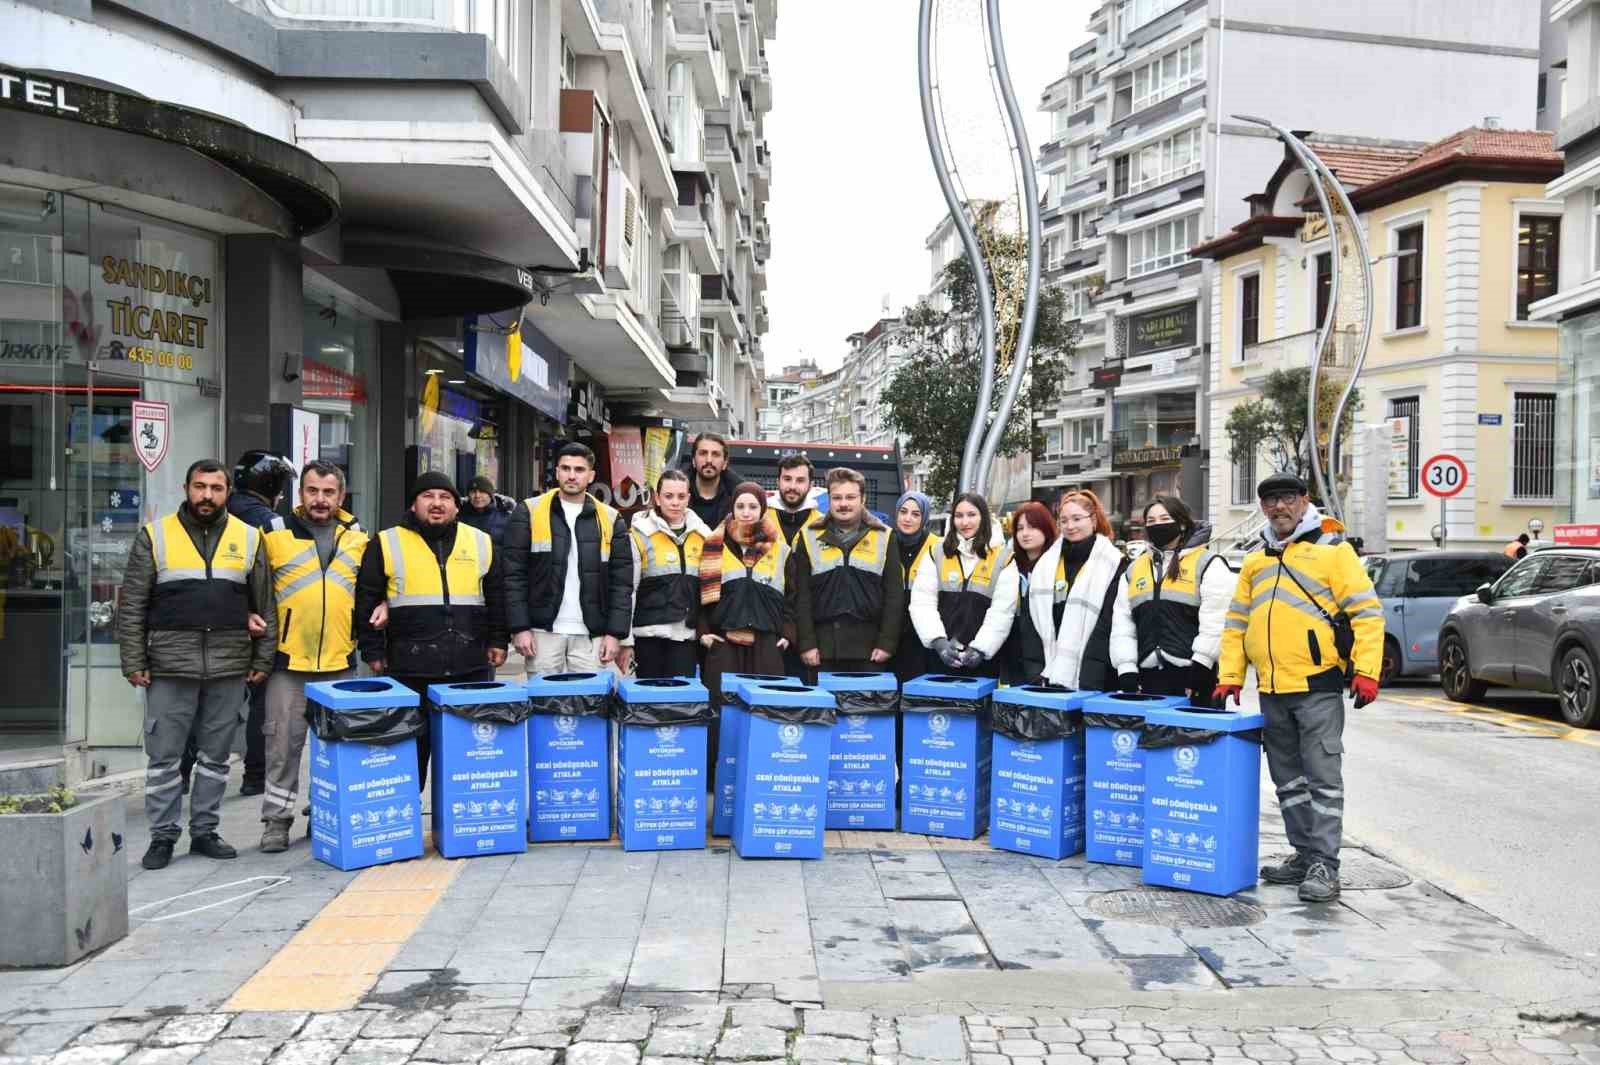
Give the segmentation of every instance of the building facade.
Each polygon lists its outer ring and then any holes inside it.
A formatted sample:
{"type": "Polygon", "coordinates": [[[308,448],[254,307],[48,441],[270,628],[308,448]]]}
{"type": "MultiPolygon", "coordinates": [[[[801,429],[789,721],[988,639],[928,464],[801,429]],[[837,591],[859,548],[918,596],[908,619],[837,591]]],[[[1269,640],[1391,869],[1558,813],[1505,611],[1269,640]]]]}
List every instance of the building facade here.
{"type": "Polygon", "coordinates": [[[0,760],[63,759],[69,780],[141,765],[142,708],[121,675],[113,635],[123,560],[140,525],[180,503],[183,472],[192,460],[269,447],[298,464],[320,456],[347,469],[351,510],[370,528],[393,522],[417,473],[438,469],[461,483],[482,474],[516,497],[540,490],[554,442],[590,439],[607,461],[606,491],[638,500],[648,464],[666,462],[688,428],[754,433],[759,406],[771,159],[761,127],[773,93],[763,45],[775,32],[776,0],[475,0],[465,3],[335,0],[195,0],[191,3],[0,0],[0,138],[0,440],[0,657],[43,664],[0,693],[0,760]]]}
{"type": "MultiPolygon", "coordinates": [[[[1440,521],[1449,546],[1499,547],[1523,531],[1544,529],[1557,515],[1555,408],[1557,377],[1555,328],[1532,318],[1530,307],[1557,286],[1561,204],[1544,196],[1545,182],[1561,170],[1549,132],[1468,129],[1428,146],[1310,136],[1308,143],[1339,177],[1359,214],[1374,263],[1373,332],[1357,387],[1361,399],[1342,472],[1347,526],[1370,550],[1430,548],[1440,521]],[[1439,452],[1460,456],[1469,471],[1466,487],[1442,506],[1422,485],[1422,465],[1439,452]]],[[[1213,346],[1218,367],[1210,402],[1212,469],[1211,512],[1221,529],[1259,519],[1254,487],[1274,466],[1269,449],[1234,456],[1226,426],[1232,409],[1256,399],[1271,372],[1311,365],[1319,327],[1327,319],[1336,254],[1307,178],[1286,158],[1250,201],[1250,218],[1192,252],[1217,266],[1212,293],[1213,346]]],[[[1355,314],[1335,317],[1333,342],[1322,357],[1350,367],[1359,332],[1355,314]]]]}
{"type": "Polygon", "coordinates": [[[1212,268],[1187,249],[1241,221],[1254,183],[1277,164],[1280,146],[1261,129],[1231,116],[1257,114],[1286,126],[1422,141],[1493,115],[1508,128],[1534,125],[1541,35],[1537,8],[1478,0],[1452,5],[1374,0],[1332,5],[1274,0],[1115,0],[1096,8],[1087,27],[1092,37],[1069,53],[1067,69],[1040,98],[1053,132],[1036,159],[1044,191],[1047,282],[1062,287],[1083,331],[1070,387],[1040,421],[1050,447],[1035,471],[1034,486],[1041,494],[1080,484],[1102,493],[1118,522],[1127,525],[1153,495],[1169,491],[1203,499],[1218,462],[1209,455],[1206,392],[1216,385],[1217,360],[1209,357],[1212,268]]]}

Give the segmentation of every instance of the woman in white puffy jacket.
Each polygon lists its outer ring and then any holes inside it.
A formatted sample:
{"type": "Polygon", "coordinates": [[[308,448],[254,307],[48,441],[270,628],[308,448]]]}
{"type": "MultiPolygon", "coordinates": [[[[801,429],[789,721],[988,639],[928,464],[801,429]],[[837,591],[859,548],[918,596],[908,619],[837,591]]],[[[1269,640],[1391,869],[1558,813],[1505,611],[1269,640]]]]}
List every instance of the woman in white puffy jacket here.
{"type": "Polygon", "coordinates": [[[1008,546],[995,536],[987,500],[973,492],[958,496],[952,509],[952,528],[943,540],[931,545],[929,558],[919,567],[912,587],[910,615],[920,640],[951,673],[988,676],[998,675],[998,656],[1010,632],[1018,605],[1018,575],[1008,546]]]}
{"type": "Polygon", "coordinates": [[[1042,639],[1045,658],[1045,681],[1077,690],[1110,691],[1118,686],[1109,646],[1116,592],[1129,561],[1110,539],[1111,528],[1105,510],[1093,491],[1081,490],[1065,493],[1057,507],[1061,536],[1035,561],[1027,605],[1035,627],[1042,639]]]}

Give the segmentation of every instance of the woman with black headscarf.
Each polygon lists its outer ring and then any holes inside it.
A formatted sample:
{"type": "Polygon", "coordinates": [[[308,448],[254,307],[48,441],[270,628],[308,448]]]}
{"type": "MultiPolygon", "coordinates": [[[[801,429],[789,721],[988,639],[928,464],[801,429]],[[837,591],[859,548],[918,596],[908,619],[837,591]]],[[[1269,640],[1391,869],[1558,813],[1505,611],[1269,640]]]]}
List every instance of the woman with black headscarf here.
{"type": "Polygon", "coordinates": [[[927,563],[929,548],[938,539],[937,534],[929,530],[930,500],[923,492],[907,491],[897,501],[894,528],[891,537],[892,552],[899,560],[906,593],[899,643],[890,666],[901,683],[927,673],[943,670],[942,664],[930,659],[918,636],[910,617],[911,588],[919,568],[927,563]]]}
{"type": "Polygon", "coordinates": [[[1160,496],[1148,504],[1144,513],[1144,531],[1151,548],[1134,561],[1118,587],[1111,638],[1112,658],[1125,690],[1135,683],[1140,690],[1153,694],[1184,695],[1197,702],[1208,703],[1216,684],[1216,668],[1227,611],[1237,581],[1223,557],[1209,551],[1210,525],[1197,525],[1188,506],[1176,497],[1160,496]]]}

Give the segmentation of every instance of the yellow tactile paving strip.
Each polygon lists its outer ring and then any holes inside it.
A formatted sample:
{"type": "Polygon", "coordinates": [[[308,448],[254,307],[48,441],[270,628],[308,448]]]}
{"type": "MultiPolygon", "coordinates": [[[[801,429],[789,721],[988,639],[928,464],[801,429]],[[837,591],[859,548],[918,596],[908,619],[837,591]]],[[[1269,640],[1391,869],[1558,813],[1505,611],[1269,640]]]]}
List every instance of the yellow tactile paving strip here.
{"type": "Polygon", "coordinates": [[[460,861],[446,861],[430,849],[423,859],[369,868],[361,873],[234,995],[223,1008],[229,1011],[280,1010],[328,1011],[353,1008],[375,983],[463,867],[460,861]]]}

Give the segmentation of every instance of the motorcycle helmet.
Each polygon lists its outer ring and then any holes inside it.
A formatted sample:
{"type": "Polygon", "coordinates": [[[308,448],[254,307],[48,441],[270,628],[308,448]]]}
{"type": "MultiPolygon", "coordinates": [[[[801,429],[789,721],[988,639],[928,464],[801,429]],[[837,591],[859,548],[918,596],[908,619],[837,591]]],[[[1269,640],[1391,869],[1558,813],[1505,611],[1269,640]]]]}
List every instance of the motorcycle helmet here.
{"type": "Polygon", "coordinates": [[[263,450],[249,450],[242,454],[235,466],[233,477],[235,491],[249,491],[275,503],[283,494],[295,477],[295,471],[289,462],[273,453],[263,450]]]}

